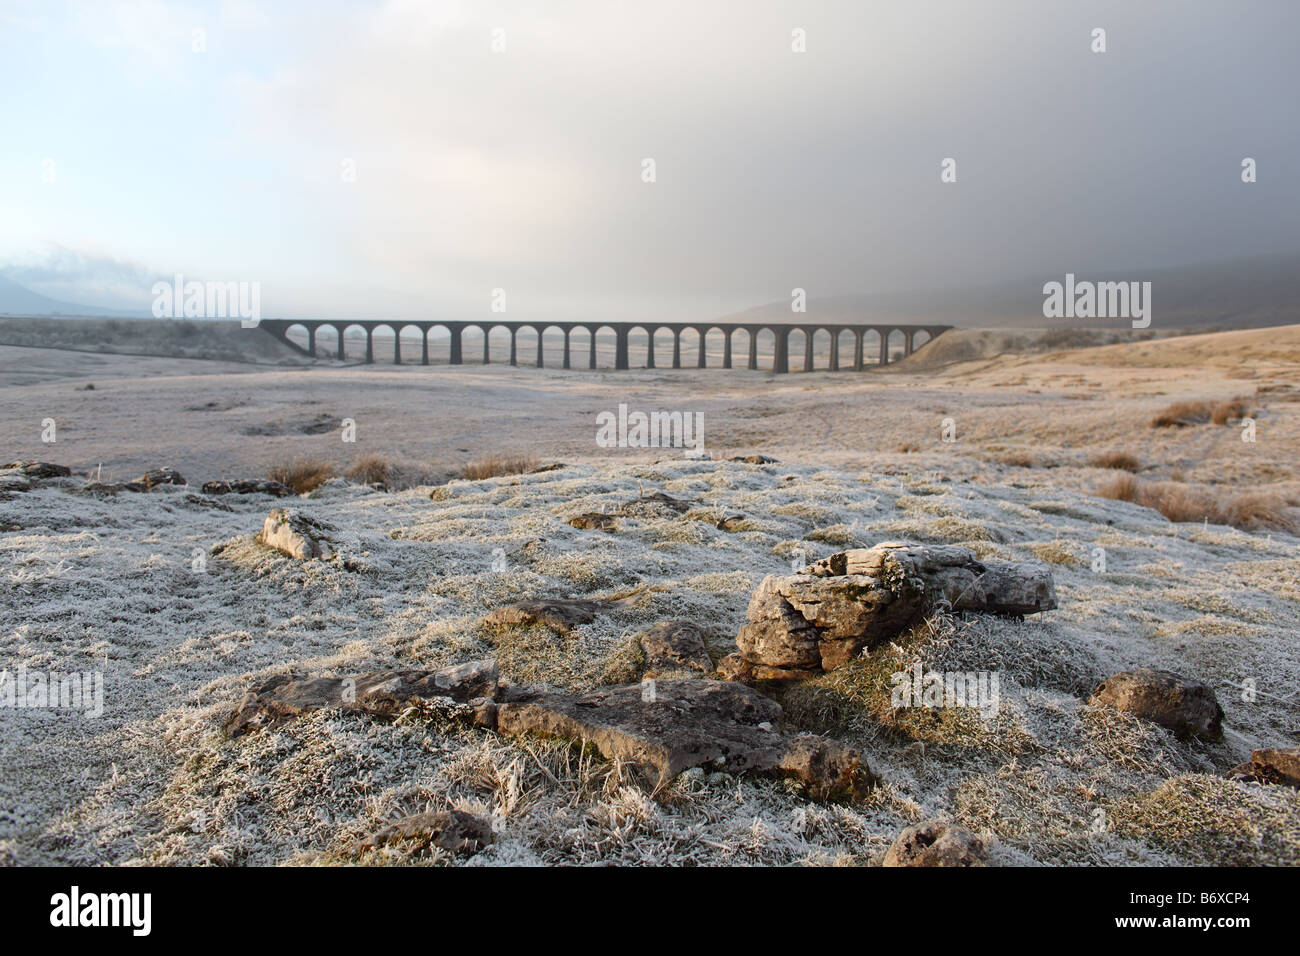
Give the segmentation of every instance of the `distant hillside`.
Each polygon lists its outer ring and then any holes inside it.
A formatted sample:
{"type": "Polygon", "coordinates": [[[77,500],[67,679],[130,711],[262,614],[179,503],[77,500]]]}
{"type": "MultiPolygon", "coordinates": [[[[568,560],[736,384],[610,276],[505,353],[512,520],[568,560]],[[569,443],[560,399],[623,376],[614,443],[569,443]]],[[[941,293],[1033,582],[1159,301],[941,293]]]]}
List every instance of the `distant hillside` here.
{"type": "MultiPolygon", "coordinates": [[[[1106,281],[1150,281],[1153,307],[1152,330],[1179,328],[1250,328],[1300,323],[1300,252],[1291,254],[1149,270],[1136,269],[1076,273],[1077,280],[1106,281]]],[[[960,327],[995,327],[1096,329],[1130,327],[1128,320],[1074,319],[1047,320],[1042,316],[1044,282],[1064,280],[1064,269],[1057,275],[1042,275],[977,287],[817,298],[809,295],[806,314],[792,314],[789,300],[782,300],[723,317],[719,322],[732,323],[819,321],[830,323],[865,323],[884,322],[948,324],[960,327]]]]}
{"type": "Polygon", "coordinates": [[[27,316],[60,315],[85,316],[128,316],[132,313],[98,307],[59,301],[32,291],[0,274],[0,315],[27,316]]]}
{"type": "Polygon", "coordinates": [[[95,318],[0,317],[0,345],[55,348],[99,353],[205,359],[277,365],[310,364],[312,360],[262,330],[241,328],[239,321],[95,318]]]}

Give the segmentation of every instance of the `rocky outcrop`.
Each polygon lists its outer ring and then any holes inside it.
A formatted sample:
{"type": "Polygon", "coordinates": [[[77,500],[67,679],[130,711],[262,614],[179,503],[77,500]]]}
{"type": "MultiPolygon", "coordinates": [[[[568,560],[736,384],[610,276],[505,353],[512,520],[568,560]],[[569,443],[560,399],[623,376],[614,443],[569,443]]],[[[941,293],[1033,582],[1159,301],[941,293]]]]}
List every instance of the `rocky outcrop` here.
{"type": "Polygon", "coordinates": [[[1219,737],[1222,732],[1221,724],[1224,714],[1212,689],[1205,683],[1165,670],[1143,668],[1113,675],[1097,688],[1090,699],[1091,704],[1125,711],[1154,722],[1182,736],[1219,737]]]}
{"type": "Polygon", "coordinates": [[[815,736],[785,737],[772,727],[781,715],[781,705],[740,684],[696,679],[668,679],[601,689],[582,696],[546,692],[527,700],[499,704],[497,729],[504,734],[534,734],[588,741],[608,759],[621,759],[653,773],[661,784],[685,770],[698,766],[734,773],[761,772],[796,778],[818,799],[857,798],[874,785],[874,778],[860,754],[834,741],[815,736]]]}
{"type": "Polygon", "coordinates": [[[308,677],[291,674],[277,675],[251,688],[226,723],[225,730],[229,737],[237,737],[250,731],[276,725],[316,710],[338,708],[379,716],[392,716],[408,706],[422,702],[452,702],[466,705],[462,713],[475,723],[486,722],[481,715],[494,714],[496,708],[487,706],[498,691],[498,672],[495,660],[483,660],[434,670],[396,670],[363,674],[354,678],[308,677]]]}
{"type": "Polygon", "coordinates": [[[473,814],[454,809],[447,811],[422,813],[405,816],[359,841],[357,850],[367,850],[390,845],[400,846],[409,855],[414,855],[435,847],[450,853],[467,856],[478,852],[492,842],[494,836],[490,821],[473,814]]]}
{"type": "Polygon", "coordinates": [[[889,867],[980,867],[988,864],[988,855],[982,841],[972,833],[964,828],[935,821],[931,821],[904,829],[885,856],[882,866],[889,867]]]}
{"type": "Polygon", "coordinates": [[[713,665],[705,643],[703,631],[694,622],[684,619],[675,619],[660,622],[639,636],[639,643],[644,654],[646,671],[652,674],[667,674],[677,672],[692,672],[703,674],[712,670],[713,665]]]}
{"type": "Polygon", "coordinates": [[[1266,748],[1253,751],[1249,762],[1239,765],[1229,772],[1229,776],[1235,779],[1248,780],[1260,783],[1287,786],[1300,789],[1300,748],[1266,748]]]}
{"type": "Polygon", "coordinates": [[[1038,563],[981,562],[970,549],[957,546],[928,546],[881,543],[869,549],[850,549],[812,563],[805,572],[817,577],[866,576],[883,582],[900,593],[905,593],[909,588],[918,589],[926,611],[940,608],[1015,616],[1021,616],[1055,609],[1057,605],[1053,578],[1047,565],[1038,563]]]}
{"type": "Polygon", "coordinates": [[[213,495],[238,494],[265,494],[277,497],[287,497],[295,494],[292,488],[280,482],[267,479],[253,479],[251,480],[219,481],[210,481],[205,483],[201,489],[204,494],[213,495]]]}
{"type": "Polygon", "coordinates": [[[1022,615],[1056,608],[1054,584],[1046,565],[979,562],[968,548],[911,546],[888,543],[873,548],[844,551],[810,565],[800,574],[766,576],[751,599],[746,620],[738,635],[739,657],[726,661],[721,672],[738,679],[784,679],[805,677],[840,666],[862,651],[892,639],[928,612],[940,609],[1022,615]]]}
{"type": "Polygon", "coordinates": [[[258,542],[268,547],[274,548],[298,560],[319,559],[327,560],[334,556],[334,550],[329,538],[332,528],[323,522],[311,518],[293,509],[277,508],[271,512],[265,520],[263,528],[256,538],[258,542]]]}

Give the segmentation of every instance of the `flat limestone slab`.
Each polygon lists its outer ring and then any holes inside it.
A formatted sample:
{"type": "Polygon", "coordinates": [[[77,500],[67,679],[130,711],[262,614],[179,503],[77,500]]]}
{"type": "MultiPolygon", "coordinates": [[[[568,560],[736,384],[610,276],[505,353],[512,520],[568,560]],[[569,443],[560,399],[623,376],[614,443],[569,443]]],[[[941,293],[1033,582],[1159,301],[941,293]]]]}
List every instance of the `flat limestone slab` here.
{"type": "Polygon", "coordinates": [[[875,781],[861,754],[831,740],[809,734],[789,739],[773,728],[782,713],[780,705],[747,686],[730,682],[683,678],[606,688],[581,696],[547,692],[524,701],[499,703],[497,730],[504,734],[533,734],[589,741],[608,759],[622,759],[658,771],[660,784],[690,768],[703,767],[735,773],[769,772],[798,779],[819,799],[861,796],[875,781]]]}
{"type": "Polygon", "coordinates": [[[483,660],[435,670],[397,670],[363,674],[353,678],[307,677],[290,674],[277,675],[250,689],[225,725],[228,736],[236,737],[253,730],[274,726],[315,710],[339,708],[388,717],[411,703],[442,698],[464,703],[495,696],[499,684],[496,661],[483,660]]]}

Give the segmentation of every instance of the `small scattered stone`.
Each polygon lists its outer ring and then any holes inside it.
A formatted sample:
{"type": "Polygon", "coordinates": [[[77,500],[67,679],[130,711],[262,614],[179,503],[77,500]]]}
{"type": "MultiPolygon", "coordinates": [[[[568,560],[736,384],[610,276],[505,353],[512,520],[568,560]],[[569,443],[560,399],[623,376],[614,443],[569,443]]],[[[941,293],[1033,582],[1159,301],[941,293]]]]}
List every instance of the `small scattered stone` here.
{"type": "Polygon", "coordinates": [[[905,829],[900,835],[885,856],[882,865],[886,867],[981,867],[988,865],[988,855],[982,840],[964,828],[935,821],[930,821],[905,829]]]}
{"type": "Polygon", "coordinates": [[[713,665],[706,647],[703,631],[693,622],[682,618],[660,622],[639,636],[639,643],[645,655],[647,672],[656,673],[687,672],[706,673],[713,669],[713,665]]]}
{"type": "Polygon", "coordinates": [[[173,468],[167,467],[148,471],[138,478],[127,484],[142,486],[144,490],[160,485],[168,484],[177,485],[184,485],[188,484],[184,477],[173,468]]]}
{"type": "Polygon", "coordinates": [[[491,843],[494,836],[490,821],[470,813],[454,809],[449,811],[429,812],[405,816],[363,839],[358,845],[359,851],[400,843],[409,855],[425,851],[434,846],[448,852],[460,855],[473,855],[491,843]]]}
{"type": "Polygon", "coordinates": [[[1181,736],[1217,737],[1221,735],[1223,712],[1211,687],[1202,682],[1184,677],[1167,670],[1142,668],[1112,676],[1099,686],[1090,699],[1090,704],[1110,707],[1131,713],[1161,725],[1181,736]]]}
{"type": "Polygon", "coordinates": [[[1229,772],[1229,776],[1235,779],[1250,780],[1265,784],[1282,785],[1300,789],[1300,748],[1266,748],[1253,750],[1250,761],[1240,765],[1229,772]]]}
{"type": "Polygon", "coordinates": [[[742,526],[746,520],[746,516],[742,514],[729,514],[721,518],[716,524],[717,529],[727,532],[735,532],[741,530],[742,526]]]}
{"type": "Polygon", "coordinates": [[[292,488],[280,482],[268,479],[253,479],[251,480],[221,481],[210,481],[205,483],[201,489],[204,494],[213,495],[238,494],[265,494],[277,497],[287,497],[295,494],[292,488]]]}
{"type": "Polygon", "coordinates": [[[27,478],[36,479],[46,479],[58,477],[67,477],[71,475],[71,470],[67,467],[43,461],[29,460],[25,461],[14,461],[4,466],[1,470],[18,472],[27,478]]]}
{"type": "Polygon", "coordinates": [[[615,531],[617,522],[615,515],[593,512],[589,512],[570,518],[567,523],[576,528],[587,530],[615,531]]]}
{"type": "Polygon", "coordinates": [[[276,549],[299,560],[319,559],[328,560],[335,554],[327,534],[333,529],[326,524],[292,509],[277,508],[266,517],[262,531],[256,536],[259,543],[276,549]]]}

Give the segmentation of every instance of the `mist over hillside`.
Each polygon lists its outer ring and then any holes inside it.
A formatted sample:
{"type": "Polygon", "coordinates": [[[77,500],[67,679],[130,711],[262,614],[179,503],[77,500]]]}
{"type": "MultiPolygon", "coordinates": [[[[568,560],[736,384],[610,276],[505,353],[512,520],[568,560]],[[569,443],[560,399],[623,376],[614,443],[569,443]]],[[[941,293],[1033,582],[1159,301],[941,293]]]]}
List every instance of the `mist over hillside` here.
{"type": "MultiPolygon", "coordinates": [[[[1121,269],[1099,273],[1077,272],[1076,280],[1151,282],[1152,328],[1249,328],[1289,324],[1300,320],[1300,252],[1282,255],[1229,260],[1160,269],[1121,269]]],[[[781,300],[723,317],[721,321],[738,323],[819,321],[850,324],[875,322],[940,323],[963,327],[1129,327],[1129,319],[1048,319],[1043,316],[1044,283],[1064,280],[1069,268],[1059,272],[971,287],[945,288],[938,286],[910,291],[819,297],[809,288],[806,314],[792,313],[790,300],[781,300]]]]}

